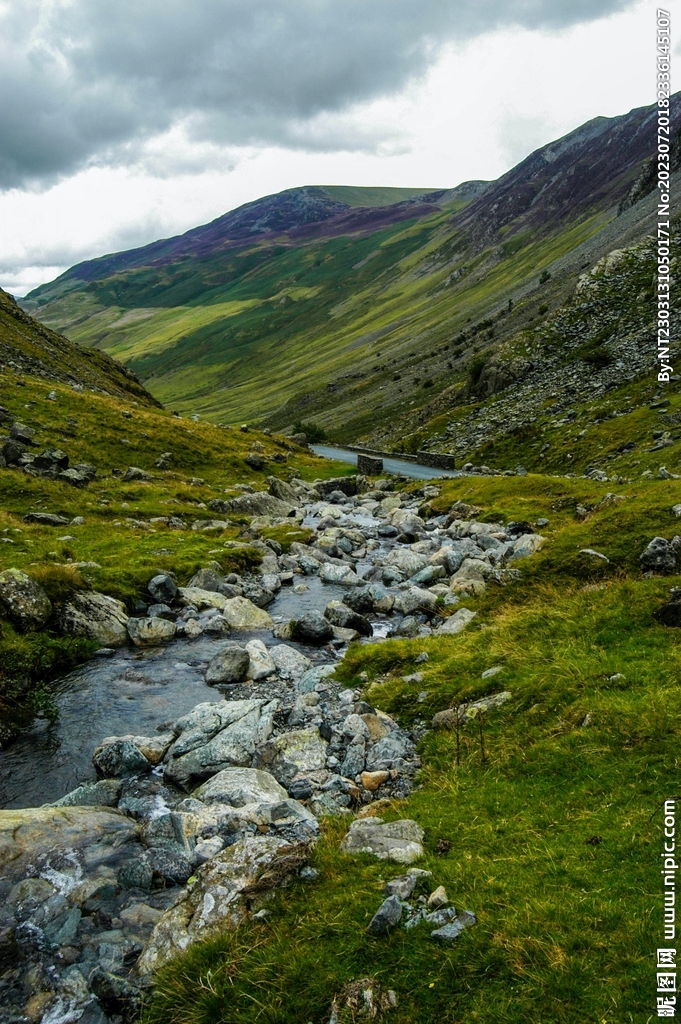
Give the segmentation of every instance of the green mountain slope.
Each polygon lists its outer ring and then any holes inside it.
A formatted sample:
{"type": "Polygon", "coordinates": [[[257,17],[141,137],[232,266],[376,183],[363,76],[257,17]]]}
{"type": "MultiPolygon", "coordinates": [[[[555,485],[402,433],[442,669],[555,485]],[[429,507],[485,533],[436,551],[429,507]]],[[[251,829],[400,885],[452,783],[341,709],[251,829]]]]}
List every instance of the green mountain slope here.
{"type": "MultiPolygon", "coordinates": [[[[160,400],[178,409],[226,422],[249,420],[284,429],[299,419],[317,422],[336,438],[412,448],[442,435],[444,413],[465,399],[470,368],[535,327],[573,295],[578,276],[613,249],[638,242],[653,225],[654,199],[642,185],[654,141],[651,108],[640,108],[618,118],[598,118],[535,153],[494,183],[470,182],[449,191],[393,190],[308,186],[261,199],[180,237],[82,264],[32,293],[23,305],[82,345],[104,349],[132,368],[160,400]]],[[[677,95],[672,108],[677,127],[681,104],[677,95]]]]}

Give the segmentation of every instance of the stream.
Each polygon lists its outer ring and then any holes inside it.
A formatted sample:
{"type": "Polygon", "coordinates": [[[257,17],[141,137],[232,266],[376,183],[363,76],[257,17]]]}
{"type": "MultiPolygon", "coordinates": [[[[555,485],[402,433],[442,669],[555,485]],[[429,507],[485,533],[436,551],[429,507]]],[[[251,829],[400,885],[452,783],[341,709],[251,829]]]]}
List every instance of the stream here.
{"type": "MultiPolygon", "coordinates": [[[[52,684],[59,717],[55,724],[39,718],[0,754],[0,808],[17,808],[37,806],[57,800],[84,782],[95,781],[96,775],[91,761],[93,751],[105,737],[115,735],[147,735],[162,731],[161,727],[190,711],[198,703],[218,700],[221,693],[204,681],[207,664],[225,644],[225,637],[204,634],[193,640],[179,639],[163,646],[148,649],[129,647],[118,649],[112,657],[93,659],[52,684]]],[[[323,610],[330,601],[342,600],[348,588],[322,582],[317,575],[298,577],[308,589],[301,593],[290,587],[283,587],[267,610],[275,622],[285,622],[314,609],[323,610]]],[[[231,631],[229,641],[244,643],[256,636],[269,648],[281,643],[269,631],[247,632],[231,631]]],[[[381,521],[349,509],[344,524],[364,530],[374,530],[381,521]]],[[[290,645],[316,661],[330,661],[333,656],[287,640],[290,645]]],[[[386,637],[390,622],[373,617],[374,639],[386,637]]],[[[361,578],[374,567],[372,557],[357,561],[356,570],[361,578]]],[[[384,555],[395,544],[385,540],[370,556],[384,555]]],[[[314,529],[320,519],[313,512],[303,522],[314,529]]]]}

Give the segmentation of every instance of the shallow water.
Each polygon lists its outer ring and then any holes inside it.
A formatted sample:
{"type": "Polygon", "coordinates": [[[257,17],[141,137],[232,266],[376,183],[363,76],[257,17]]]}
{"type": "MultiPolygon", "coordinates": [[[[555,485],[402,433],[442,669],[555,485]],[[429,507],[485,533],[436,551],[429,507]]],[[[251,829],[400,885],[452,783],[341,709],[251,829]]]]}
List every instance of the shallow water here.
{"type": "MultiPolygon", "coordinates": [[[[93,751],[105,737],[115,735],[152,735],[191,710],[197,703],[222,699],[220,691],[204,683],[205,666],[227,641],[243,643],[259,637],[268,648],[282,642],[269,631],[231,632],[227,638],[204,634],[194,640],[178,639],[165,646],[146,650],[123,647],[110,658],[95,658],[53,684],[60,719],[52,725],[40,719],[0,753],[0,808],[38,806],[58,799],[82,783],[96,778],[91,761],[93,751]]],[[[342,600],[348,589],[340,585],[323,583],[318,576],[295,576],[296,585],[304,584],[308,590],[295,594],[293,587],[283,587],[267,610],[275,622],[285,622],[315,608],[322,611],[333,600],[342,600]]],[[[363,527],[378,525],[379,519],[349,510],[343,523],[363,527]]],[[[372,567],[372,558],[394,544],[388,540],[357,564],[356,572],[363,577],[372,567]]],[[[287,642],[318,662],[332,660],[330,652],[287,642]]],[[[385,637],[390,624],[387,619],[371,616],[377,640],[385,637]]],[[[309,513],[304,522],[314,528],[319,520],[309,513]]]]}

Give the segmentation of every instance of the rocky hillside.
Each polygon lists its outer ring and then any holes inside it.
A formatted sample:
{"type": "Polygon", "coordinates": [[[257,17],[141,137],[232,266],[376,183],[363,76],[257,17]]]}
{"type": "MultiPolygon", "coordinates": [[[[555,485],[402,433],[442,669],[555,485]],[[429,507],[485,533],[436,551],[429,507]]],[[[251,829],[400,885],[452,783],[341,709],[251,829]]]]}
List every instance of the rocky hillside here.
{"type": "MultiPolygon", "coordinates": [[[[27,297],[26,308],[82,345],[105,349],[132,368],[159,399],[179,409],[223,422],[252,421],[283,430],[298,421],[316,423],[336,439],[386,445],[420,445],[432,414],[455,404],[475,362],[491,356],[499,345],[538,327],[573,295],[579,276],[612,251],[640,242],[654,223],[650,159],[654,138],[653,108],[641,108],[616,118],[598,118],[534,153],[496,182],[469,182],[455,189],[377,197],[371,191],[308,187],[259,200],[180,237],[78,266],[27,297]]],[[[681,100],[673,98],[673,129],[679,125],[681,100]]],[[[443,433],[438,424],[431,425],[430,437],[443,433]]]]}
{"type": "Polygon", "coordinates": [[[0,290],[0,362],[8,371],[41,379],[47,384],[57,383],[66,384],[81,390],[108,395],[129,400],[133,399],[142,404],[156,407],[160,405],[140,383],[134,372],[105,353],[80,347],[36,320],[19,307],[13,297],[0,290]]]}

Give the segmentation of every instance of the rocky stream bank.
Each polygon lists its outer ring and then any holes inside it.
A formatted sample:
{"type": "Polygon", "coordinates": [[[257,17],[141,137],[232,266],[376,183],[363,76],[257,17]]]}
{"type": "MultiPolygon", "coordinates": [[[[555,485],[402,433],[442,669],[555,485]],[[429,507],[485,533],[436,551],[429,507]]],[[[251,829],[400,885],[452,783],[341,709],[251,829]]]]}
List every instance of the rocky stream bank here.
{"type": "MultiPolygon", "coordinates": [[[[482,523],[477,508],[457,502],[447,515],[430,515],[427,502],[439,493],[432,485],[410,493],[395,493],[392,482],[347,477],[314,485],[273,481],[269,493],[246,494],[214,512],[248,514],[253,537],[270,524],[301,523],[314,531],[309,544],[293,543],[286,554],[275,541],[258,541],[264,558],[257,576],[225,576],[209,565],[183,587],[165,573],[149,581],[148,603],[132,618],[107,595],[80,593],[61,612],[70,630],[98,639],[101,655],[64,682],[64,704],[73,708],[51,753],[31,736],[20,739],[2,755],[13,806],[0,811],[0,1019],[12,1024],[100,1024],[135,1020],[158,967],[199,939],[268,914],[268,895],[296,874],[313,884],[317,872],[307,865],[325,815],[348,817],[342,850],[393,861],[407,871],[391,880],[368,930],[378,937],[395,927],[428,927],[435,941],[452,942],[476,917],[453,907],[443,889],[412,864],[423,854],[423,832],[416,821],[384,821],[380,815],[388,800],[409,795],[419,764],[417,743],[427,723],[414,734],[335,679],[335,669],[350,642],[377,643],[389,637],[454,636],[469,626],[476,614],[459,601],[514,577],[519,560],[536,552],[544,540],[531,523],[482,523]],[[22,806],[22,778],[31,802],[42,806],[22,806]],[[108,736],[102,723],[114,720],[117,734],[108,736]],[[116,712],[106,718],[107,698],[116,712]]],[[[2,574],[3,600],[19,614],[43,614],[41,594],[13,572],[2,574]]],[[[368,983],[360,990],[389,1009],[395,993],[374,991],[368,983]]],[[[364,994],[340,993],[329,1012],[332,1016],[364,994]]],[[[451,725],[441,717],[433,727],[451,725]]]]}

